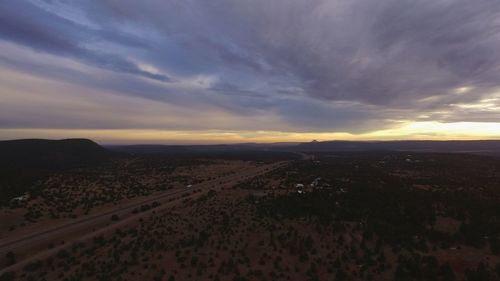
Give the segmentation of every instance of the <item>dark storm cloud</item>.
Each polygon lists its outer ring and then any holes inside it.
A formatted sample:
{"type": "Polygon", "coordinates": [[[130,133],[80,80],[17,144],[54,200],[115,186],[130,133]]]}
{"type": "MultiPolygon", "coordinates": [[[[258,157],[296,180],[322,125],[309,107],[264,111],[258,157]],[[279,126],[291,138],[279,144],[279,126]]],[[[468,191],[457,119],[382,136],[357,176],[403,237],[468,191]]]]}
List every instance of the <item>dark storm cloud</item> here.
{"type": "Polygon", "coordinates": [[[0,38],[8,40],[31,47],[36,50],[46,52],[57,55],[73,57],[81,60],[86,63],[114,71],[140,75],[146,77],[157,80],[168,81],[168,77],[164,75],[160,75],[141,70],[133,63],[117,55],[108,53],[104,51],[93,50],[83,47],[88,41],[105,40],[124,45],[134,47],[146,47],[138,38],[131,37],[118,33],[113,33],[108,30],[92,30],[84,26],[78,25],[70,21],[56,15],[50,13],[28,2],[22,1],[16,1],[8,4],[0,6],[0,38]]]}
{"type": "Polygon", "coordinates": [[[380,105],[408,107],[418,107],[417,100],[428,97],[447,95],[455,88],[465,85],[475,88],[469,95],[481,96],[491,88],[498,86],[500,60],[499,21],[500,3],[495,1],[362,1],[362,5],[341,1],[315,2],[294,15],[294,9],[285,7],[281,10],[270,7],[259,12],[263,18],[268,18],[271,24],[257,33],[261,46],[266,46],[269,61],[274,65],[284,65],[298,78],[309,95],[327,100],[351,100],[380,105]]]}
{"type": "Polygon", "coordinates": [[[290,75],[299,81],[308,95],[329,100],[354,100],[374,104],[413,107],[416,100],[430,96],[445,95],[455,88],[465,85],[476,88],[470,95],[480,96],[487,90],[498,86],[500,59],[499,17],[500,13],[500,2],[493,0],[416,1],[400,0],[368,1],[218,1],[172,1],[167,4],[163,1],[151,1],[146,5],[132,1],[103,3],[100,18],[107,22],[128,20],[145,21],[171,37],[184,32],[183,44],[193,47],[194,56],[211,55],[214,61],[218,55],[228,66],[246,65],[256,72],[265,71],[267,65],[277,75],[290,75]]]}
{"type": "Polygon", "coordinates": [[[279,116],[283,124],[275,130],[319,131],[340,130],[352,132],[373,130],[394,120],[420,120],[422,114],[443,121],[472,121],[477,120],[498,121],[498,109],[478,110],[473,107],[455,108],[455,104],[473,104],[496,93],[500,87],[500,3],[496,0],[378,0],[273,0],[233,1],[229,0],[67,1],[13,1],[0,7],[0,37],[42,52],[74,58],[100,68],[183,85],[178,87],[165,88],[154,81],[141,81],[115,76],[92,83],[82,77],[81,81],[98,88],[124,92],[130,95],[183,106],[207,104],[241,117],[266,112],[279,116]],[[209,77],[208,82],[197,82],[198,77],[209,77]],[[139,65],[138,60],[150,68],[139,65]]]}

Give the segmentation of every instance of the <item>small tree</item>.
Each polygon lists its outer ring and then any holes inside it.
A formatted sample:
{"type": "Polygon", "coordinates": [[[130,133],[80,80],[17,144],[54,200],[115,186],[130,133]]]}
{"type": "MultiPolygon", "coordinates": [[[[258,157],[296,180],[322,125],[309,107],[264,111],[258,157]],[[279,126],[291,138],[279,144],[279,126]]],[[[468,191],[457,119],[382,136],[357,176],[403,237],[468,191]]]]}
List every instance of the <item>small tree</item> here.
{"type": "Polygon", "coordinates": [[[16,279],[16,275],[15,272],[4,272],[0,277],[0,281],[14,281],[16,279]]]}

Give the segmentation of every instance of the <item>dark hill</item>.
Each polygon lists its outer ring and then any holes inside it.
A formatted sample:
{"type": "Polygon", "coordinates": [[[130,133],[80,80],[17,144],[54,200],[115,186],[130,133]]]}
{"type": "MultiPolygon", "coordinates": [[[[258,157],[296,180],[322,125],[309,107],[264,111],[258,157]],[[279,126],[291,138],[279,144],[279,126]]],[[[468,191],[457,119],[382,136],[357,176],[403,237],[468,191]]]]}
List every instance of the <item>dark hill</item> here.
{"type": "Polygon", "coordinates": [[[0,203],[8,202],[12,197],[20,195],[30,188],[36,180],[43,178],[53,172],[60,171],[65,169],[74,168],[97,164],[111,156],[110,152],[91,140],[83,139],[47,140],[39,139],[24,139],[18,140],[0,141],[0,203]]]}
{"type": "Polygon", "coordinates": [[[54,168],[70,166],[78,166],[94,162],[108,156],[110,152],[91,140],[85,139],[43,140],[45,139],[23,139],[21,140],[0,141],[0,166],[17,167],[27,167],[54,168]]]}

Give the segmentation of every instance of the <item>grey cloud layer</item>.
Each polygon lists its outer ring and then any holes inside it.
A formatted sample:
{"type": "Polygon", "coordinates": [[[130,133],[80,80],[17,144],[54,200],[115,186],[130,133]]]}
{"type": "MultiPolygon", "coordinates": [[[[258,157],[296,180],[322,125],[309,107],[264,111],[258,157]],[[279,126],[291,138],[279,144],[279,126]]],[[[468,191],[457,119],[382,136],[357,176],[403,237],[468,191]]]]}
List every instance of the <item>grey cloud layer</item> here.
{"type": "MultiPolygon", "coordinates": [[[[425,114],[441,121],[459,121],[480,120],[498,123],[498,110],[477,110],[472,107],[445,114],[439,112],[452,110],[454,104],[475,103],[497,92],[500,87],[500,3],[496,0],[381,0],[377,1],[365,0],[256,0],[248,1],[214,0],[85,1],[53,0],[40,2],[14,1],[0,5],[0,38],[26,46],[38,51],[71,58],[104,69],[151,79],[151,82],[118,76],[94,86],[171,104],[196,105],[206,104],[231,114],[249,117],[266,112],[280,117],[284,129],[302,131],[318,131],[339,130],[354,132],[378,129],[377,124],[387,124],[396,119],[416,120],[425,114]],[[183,90],[175,87],[175,83],[198,76],[214,77],[215,81],[195,90],[183,90]],[[77,20],[72,20],[68,8],[81,14],[90,24],[86,25],[77,20]],[[153,66],[157,71],[141,67],[137,61],[153,66]],[[163,82],[165,86],[158,86],[156,81],[163,82]]],[[[207,129],[217,129],[214,124],[207,124],[207,129]]]]}
{"type": "Polygon", "coordinates": [[[107,40],[128,46],[137,47],[145,47],[138,38],[134,38],[121,34],[116,34],[108,30],[92,30],[84,26],[78,25],[73,22],[50,13],[32,4],[22,1],[13,1],[6,4],[0,5],[0,38],[6,39],[21,44],[29,46],[37,50],[63,56],[68,56],[76,58],[90,64],[115,71],[135,74],[158,80],[168,81],[167,77],[163,75],[159,75],[141,70],[133,63],[121,57],[110,52],[89,49],[84,46],[90,41],[107,40]]]}

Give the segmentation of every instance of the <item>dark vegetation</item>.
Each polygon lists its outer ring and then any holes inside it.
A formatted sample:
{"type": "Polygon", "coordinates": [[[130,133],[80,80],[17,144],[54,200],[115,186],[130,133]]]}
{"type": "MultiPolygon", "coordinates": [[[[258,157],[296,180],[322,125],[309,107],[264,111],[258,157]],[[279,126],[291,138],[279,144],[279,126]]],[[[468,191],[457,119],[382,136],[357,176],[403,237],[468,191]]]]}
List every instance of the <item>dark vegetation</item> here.
{"type": "MultiPolygon", "coordinates": [[[[155,192],[161,192],[171,189],[199,183],[205,180],[215,179],[233,173],[222,168],[209,174],[203,173],[205,168],[215,165],[222,165],[227,162],[214,159],[201,159],[190,157],[181,157],[147,155],[143,156],[125,156],[109,158],[98,164],[84,167],[52,172],[44,178],[31,183],[27,190],[28,198],[24,200],[14,200],[6,201],[6,207],[13,209],[25,209],[24,219],[27,224],[49,219],[74,218],[80,215],[87,215],[97,207],[143,196],[148,196],[155,192]]],[[[228,162],[227,167],[233,162],[228,162]]]]}
{"type": "Polygon", "coordinates": [[[484,140],[480,141],[320,141],[322,142],[315,141],[304,143],[282,143],[260,144],[251,143],[243,144],[215,145],[137,145],[109,146],[108,148],[112,150],[123,152],[139,154],[166,154],[177,155],[198,153],[227,154],[245,152],[267,152],[286,151],[290,152],[301,151],[316,152],[320,151],[327,152],[349,152],[372,151],[407,151],[432,152],[463,152],[483,154],[491,154],[500,155],[500,141],[496,140],[484,140]]]}
{"type": "Polygon", "coordinates": [[[18,196],[27,191],[34,182],[56,171],[61,171],[73,168],[95,165],[113,155],[111,152],[103,148],[94,142],[85,139],[52,140],[30,139],[24,140],[0,141],[0,204],[4,204],[9,201],[12,197],[18,196]]]}
{"type": "Polygon", "coordinates": [[[296,151],[306,151],[315,152],[319,151],[330,152],[349,152],[372,151],[403,151],[430,152],[463,152],[483,154],[493,154],[500,155],[500,141],[496,140],[484,140],[482,141],[370,141],[332,141],[316,142],[302,143],[292,148],[296,151]]]}
{"type": "Polygon", "coordinates": [[[32,139],[25,139],[23,140],[0,141],[0,200],[0,204],[4,204],[11,198],[23,194],[35,181],[45,177],[52,172],[74,168],[95,165],[112,157],[128,157],[135,155],[159,155],[180,158],[196,158],[256,161],[295,160],[301,157],[293,151],[392,151],[397,150],[439,152],[448,151],[500,155],[500,141],[411,141],[361,142],[343,141],[276,144],[253,144],[213,145],[143,145],[109,146],[104,148],[89,140],[85,139],[52,140],[32,139]],[[20,173],[24,177],[19,177],[20,173]]]}
{"type": "MultiPolygon", "coordinates": [[[[500,189],[500,159],[496,158],[457,154],[362,153],[343,153],[339,154],[317,154],[315,161],[296,163],[293,168],[278,172],[272,176],[281,179],[285,188],[299,182],[308,183],[320,176],[323,183],[303,194],[294,193],[260,199],[258,209],[261,214],[273,217],[278,221],[285,219],[311,219],[324,226],[336,226],[339,231],[348,225],[354,227],[352,231],[361,237],[363,245],[377,245],[365,251],[373,254],[375,258],[383,253],[382,248],[386,246],[398,257],[394,274],[395,280],[454,280],[457,268],[451,269],[447,261],[440,256],[442,251],[462,251],[464,256],[470,255],[466,249],[472,248],[485,253],[483,257],[500,254],[500,189]],[[455,221],[456,229],[443,229],[443,221],[455,221]]],[[[495,273],[497,265],[477,257],[465,273],[466,280],[498,280],[499,276],[495,273]]]]}
{"type": "Polygon", "coordinates": [[[151,155],[171,157],[175,157],[176,159],[189,158],[219,159],[253,161],[263,161],[292,160],[299,159],[300,156],[290,151],[270,150],[265,145],[194,145],[190,146],[172,145],[130,145],[126,146],[108,146],[107,148],[113,151],[135,155],[151,155]]]}
{"type": "MultiPolygon", "coordinates": [[[[243,181],[229,189],[215,185],[181,195],[178,204],[171,207],[155,202],[137,207],[130,215],[145,215],[134,225],[123,226],[106,235],[97,235],[84,243],[72,243],[52,256],[30,262],[19,271],[1,275],[0,280],[109,280],[314,280],[488,281],[500,279],[500,158],[466,154],[399,152],[311,152],[308,160],[296,160],[304,155],[280,151],[227,150],[214,146],[211,151],[187,148],[188,152],[158,152],[162,146],[152,154],[141,150],[138,155],[121,156],[95,165],[58,174],[32,194],[42,200],[36,205],[26,207],[29,217],[35,220],[40,212],[58,216],[67,215],[79,208],[88,209],[108,203],[171,188],[174,182],[183,187],[203,180],[218,179],[214,174],[202,179],[193,177],[194,171],[206,169],[218,159],[238,159],[257,163],[293,159],[289,164],[268,174],[243,181]],[[99,182],[100,190],[84,189],[78,197],[74,189],[99,182]],[[185,170],[183,174],[173,174],[179,167],[185,170]]],[[[8,252],[3,259],[6,264],[14,264],[19,257],[18,253],[8,252]]],[[[126,216],[109,215],[109,222],[124,222],[126,216]]],[[[450,143],[455,149],[464,143],[450,143]]],[[[397,144],[414,146],[419,142],[397,144]]]]}

